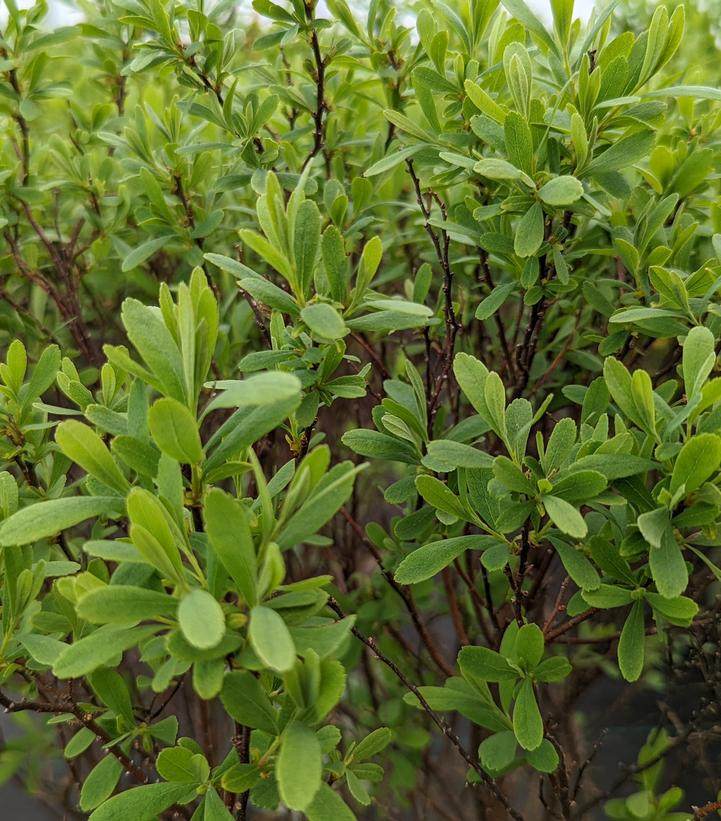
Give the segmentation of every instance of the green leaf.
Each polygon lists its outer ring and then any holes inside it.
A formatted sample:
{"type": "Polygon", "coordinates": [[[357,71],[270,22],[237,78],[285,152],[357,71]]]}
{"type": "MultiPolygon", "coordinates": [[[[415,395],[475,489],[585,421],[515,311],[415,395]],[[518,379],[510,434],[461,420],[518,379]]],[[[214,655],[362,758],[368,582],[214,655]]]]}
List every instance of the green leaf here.
{"type": "Polygon", "coordinates": [[[301,386],[300,380],[293,374],[277,371],[270,371],[254,374],[243,380],[222,380],[206,385],[222,392],[215,397],[205,411],[205,414],[217,409],[234,407],[239,408],[270,405],[279,402],[284,402],[300,396],[301,386]]]}
{"type": "Polygon", "coordinates": [[[649,129],[645,131],[639,131],[614,142],[603,152],[594,157],[581,172],[581,176],[592,176],[620,170],[630,166],[649,155],[655,143],[655,133],[649,129]]]}
{"type": "Polygon", "coordinates": [[[200,588],[195,588],[181,599],[178,609],[178,619],[181,631],[190,645],[202,649],[208,649],[219,644],[225,633],[225,617],[221,606],[211,594],[200,588]]]}
{"type": "Polygon", "coordinates": [[[382,242],[379,236],[374,236],[365,243],[358,266],[356,277],[356,288],[355,297],[362,296],[370,285],[374,278],[381,261],[383,250],[382,242]]]}
{"type": "Polygon", "coordinates": [[[394,575],[395,580],[401,584],[416,584],[434,576],[467,550],[482,547],[486,537],[480,536],[460,536],[427,544],[414,551],[404,558],[398,567],[394,575]]]}
{"type": "Polygon", "coordinates": [[[531,679],[523,679],[515,701],[513,712],[513,730],[519,745],[526,750],[535,750],[540,746],[543,740],[543,722],[533,689],[533,685],[531,679]]]}
{"type": "Polygon", "coordinates": [[[204,522],[210,545],[233,580],[247,603],[252,607],[257,603],[257,562],[255,548],[248,520],[248,515],[243,505],[221,490],[213,488],[206,497],[204,507],[204,522]]]}
{"type": "Polygon", "coordinates": [[[203,821],[233,821],[234,816],[229,811],[226,807],[215,788],[211,787],[206,793],[202,806],[203,808],[203,821]]]}
{"type": "Polygon", "coordinates": [[[129,486],[127,480],[116,464],[107,447],[99,436],[89,427],[75,420],[69,420],[61,423],[56,429],[55,438],[63,453],[75,462],[88,473],[109,487],[123,495],[127,492],[129,486]]]}
{"type": "Polygon", "coordinates": [[[552,773],[557,769],[559,762],[559,756],[553,744],[547,739],[543,739],[542,744],[534,750],[527,752],[526,759],[531,766],[538,771],[544,773],[552,773]]]}
{"type": "Polygon", "coordinates": [[[321,244],[321,250],[324,268],[329,285],[331,298],[337,302],[344,303],[347,294],[349,267],[342,235],[335,225],[329,225],[323,233],[321,244]]]}
{"type": "Polygon", "coordinates": [[[359,803],[364,806],[370,806],[371,802],[371,798],[363,783],[355,774],[352,769],[346,769],[345,776],[348,789],[352,797],[359,803]]]}
{"type": "Polygon", "coordinates": [[[616,404],[626,418],[643,428],[643,423],[639,416],[632,394],[632,378],[629,372],[623,364],[612,357],[607,357],[604,363],[604,378],[610,394],[616,404]]]}
{"type": "Polygon", "coordinates": [[[608,483],[605,476],[598,471],[586,470],[578,471],[571,469],[567,474],[553,483],[553,495],[560,497],[570,502],[585,502],[594,498],[603,492],[607,487],[608,483]]]}
{"type": "Polygon", "coordinates": [[[166,783],[159,783],[130,788],[114,796],[104,803],[90,815],[89,821],[126,821],[131,818],[135,821],[153,821],[168,808],[177,803],[188,803],[195,795],[195,789],[185,785],[166,783]]]}
{"type": "Polygon", "coordinates": [[[491,293],[486,297],[482,301],[478,306],[475,313],[475,317],[480,320],[486,320],[496,313],[512,293],[517,290],[517,286],[515,282],[511,282],[495,287],[491,293]]]}
{"type": "Polygon", "coordinates": [[[356,821],[356,817],[338,793],[325,783],[321,784],[311,804],[306,807],[305,811],[308,821],[356,821]]]}
{"type": "Polygon", "coordinates": [[[515,111],[509,111],[504,121],[504,132],[507,156],[514,166],[521,169],[529,175],[533,173],[533,158],[534,150],[532,134],[527,120],[522,115],[515,111]]]}
{"type": "Polygon", "coordinates": [[[649,566],[651,574],[658,591],[664,598],[673,599],[682,594],[688,586],[688,572],[681,548],[676,540],[673,530],[669,522],[661,537],[660,544],[649,549],[649,566]]]}
{"type": "Polygon", "coordinates": [[[321,218],[319,210],[314,201],[309,199],[302,202],[299,207],[295,218],[294,241],[294,252],[296,269],[301,293],[306,294],[311,283],[321,238],[321,218]]]}
{"type": "Polygon", "coordinates": [[[293,719],[285,729],[282,736],[280,751],[276,765],[275,772],[281,798],[288,808],[303,811],[310,805],[321,784],[322,768],[322,757],[320,744],[312,729],[293,719]]]}
{"type": "Polygon", "coordinates": [[[100,667],[105,666],[113,659],[134,645],[143,638],[153,633],[155,628],[131,628],[113,625],[102,627],[69,645],[60,653],[53,667],[53,673],[59,678],[77,678],[85,675],[100,667]]]}
{"type": "Polygon", "coordinates": [[[504,657],[497,652],[488,648],[480,646],[464,646],[458,654],[458,664],[464,676],[481,681],[500,682],[514,680],[519,676],[518,671],[512,667],[504,657]]]}
{"type": "Polygon", "coordinates": [[[156,769],[159,775],[167,781],[185,784],[196,784],[200,782],[199,772],[194,762],[196,754],[191,749],[184,747],[170,747],[161,750],[156,759],[156,769]]]}
{"type": "Polygon", "coordinates": [[[294,317],[299,315],[299,307],[293,296],[269,281],[262,277],[244,277],[239,283],[239,288],[264,305],[294,317]]]}
{"type": "Polygon", "coordinates": [[[721,89],[715,87],[695,85],[677,85],[644,92],[644,96],[653,97],[691,97],[698,100],[711,100],[721,102],[721,89]]]}
{"type": "Polygon", "coordinates": [[[651,308],[640,307],[625,309],[620,311],[611,316],[608,321],[611,324],[636,323],[651,320],[655,320],[665,318],[683,318],[683,314],[677,310],[671,310],[651,307],[651,308]]]}
{"type": "Polygon", "coordinates": [[[689,400],[699,394],[716,361],[715,342],[714,335],[708,328],[697,326],[690,330],[683,345],[682,366],[683,378],[687,396],[689,400]]]}
{"type": "Polygon", "coordinates": [[[150,239],[134,249],[124,258],[121,268],[122,272],[127,272],[139,266],[174,239],[174,235],[170,234],[150,239]]]}
{"type": "Polygon", "coordinates": [[[34,402],[55,382],[61,358],[60,350],[57,345],[50,345],[44,349],[37,363],[33,369],[30,379],[26,384],[22,401],[22,407],[27,408],[34,402]]]}
{"type": "Polygon", "coordinates": [[[425,475],[416,477],[416,487],[419,493],[427,503],[443,512],[463,520],[469,520],[470,515],[458,497],[442,482],[437,478],[425,475]]]}
{"type": "Polygon", "coordinates": [[[618,661],[620,670],[624,679],[630,682],[638,680],[643,669],[645,638],[644,605],[643,600],[636,600],[633,605],[622,630],[618,648],[618,661]]]}
{"type": "Polygon", "coordinates": [[[115,789],[123,772],[123,765],[113,754],[107,753],[92,769],[83,782],[80,794],[79,805],[84,812],[90,812],[111,796],[115,789]]]}
{"type": "Polygon", "coordinates": [[[63,751],[63,755],[65,759],[70,760],[80,755],[88,749],[95,740],[95,735],[91,729],[82,726],[68,742],[63,751]]]}
{"type": "Polygon", "coordinates": [[[334,341],[350,333],[339,313],[331,305],[320,302],[309,305],[302,309],[301,316],[313,335],[321,340],[334,341]]]}
{"type": "Polygon", "coordinates": [[[577,435],[576,423],[571,418],[563,418],[556,424],[547,441],[545,451],[541,459],[542,466],[547,476],[565,465],[571,458],[571,451],[576,441],[577,435]]]}
{"type": "Polygon", "coordinates": [[[151,620],[159,617],[172,618],[177,614],[178,601],[165,593],[129,585],[113,584],[94,589],[85,594],[77,602],[77,613],[79,617],[95,624],[110,624],[133,625],[145,620],[151,620]]]}
{"type": "Polygon", "coordinates": [[[222,778],[222,784],[223,788],[235,793],[241,793],[250,789],[257,784],[260,779],[260,773],[257,765],[249,764],[235,764],[225,771],[222,778]]]}
{"type": "Polygon", "coordinates": [[[278,672],[286,672],[294,666],[296,659],[296,649],[292,638],[284,620],[275,610],[257,604],[250,612],[249,639],[254,651],[265,665],[278,672]]]}
{"type": "MultiPolygon", "coordinates": [[[[721,464],[721,438],[715,434],[701,433],[687,440],[676,458],[673,470],[669,489],[672,495],[683,488],[684,497],[688,496],[699,487],[716,472],[721,464]]],[[[0,529],[0,541],[2,541],[2,529],[0,529]]]]}
{"type": "Polygon", "coordinates": [[[578,510],[565,500],[551,495],[542,497],[542,501],[548,515],[552,522],[564,533],[576,538],[583,538],[587,533],[587,526],[582,516],[578,510]]]}
{"type": "Polygon", "coordinates": [[[148,414],[148,422],[152,436],[161,451],[182,464],[198,465],[203,458],[203,451],[198,430],[198,425],[195,418],[188,408],[173,398],[162,398],[155,402],[151,407],[148,414]]]}
{"type": "Polygon", "coordinates": [[[490,736],[481,743],[478,749],[479,758],[483,767],[492,772],[500,772],[513,763],[516,756],[517,744],[516,736],[513,731],[508,730],[490,736]]]}
{"type": "Polygon", "coordinates": [[[488,415],[487,420],[497,435],[503,439],[507,437],[505,410],[506,404],[506,397],[504,385],[497,373],[491,371],[488,374],[484,384],[484,400],[488,415]]]}
{"type": "Polygon", "coordinates": [[[530,623],[522,626],[518,631],[514,647],[514,651],[516,658],[524,664],[526,670],[532,670],[538,665],[542,658],[544,653],[545,643],[543,634],[540,628],[536,624],[530,623]]]}
{"type": "Polygon", "coordinates": [[[576,585],[583,590],[593,590],[598,588],[600,584],[599,574],[593,565],[582,551],[558,539],[551,537],[551,541],[555,548],[567,573],[576,585]]]}
{"type": "Polygon", "coordinates": [[[569,205],[574,203],[581,198],[584,192],[583,185],[579,180],[572,176],[565,175],[556,177],[543,185],[539,191],[540,198],[546,203],[554,207],[569,205]]]}
{"type": "Polygon", "coordinates": [[[342,462],[329,470],[319,481],[298,511],[285,522],[276,540],[281,550],[285,550],[303,542],[312,536],[331,519],[352,494],[356,474],[365,466],[355,466],[348,462],[342,462]]]}
{"type": "Polygon", "coordinates": [[[180,351],[171,333],[164,323],[158,310],[143,305],[137,300],[128,297],[122,304],[122,320],[130,340],[139,353],[154,377],[162,387],[165,395],[184,403],[187,399],[183,364],[180,351]]]}
{"type": "Polygon", "coordinates": [[[0,528],[0,546],[5,547],[29,544],[49,537],[66,530],[88,519],[100,516],[118,515],[122,509],[122,502],[115,497],[71,497],[40,502],[19,510],[3,522],[0,528]]]}
{"type": "Polygon", "coordinates": [[[377,755],[385,749],[390,743],[392,739],[392,733],[390,729],[386,727],[380,727],[370,733],[357,744],[353,751],[353,761],[358,762],[368,759],[377,755]]]}
{"type": "Polygon", "coordinates": [[[467,94],[474,106],[489,118],[502,125],[506,116],[506,111],[494,101],[480,85],[467,78],[464,83],[464,87],[467,94]]]}
{"type": "Polygon", "coordinates": [[[250,276],[255,277],[259,276],[244,264],[230,257],[215,253],[205,253],[203,258],[222,270],[229,272],[239,279],[245,278],[250,276]]]}
{"type": "Polygon", "coordinates": [[[687,597],[681,596],[674,598],[666,598],[659,594],[648,590],[645,595],[646,600],[651,607],[665,618],[675,624],[686,626],[690,624],[699,611],[698,605],[691,599],[687,597]]]}
{"type": "Polygon", "coordinates": [[[308,650],[313,650],[321,659],[325,659],[332,655],[343,643],[348,637],[355,622],[355,616],[349,616],[338,621],[328,620],[324,623],[313,626],[293,626],[289,628],[298,654],[305,655],[308,650]]]}
{"type": "Polygon", "coordinates": [[[521,170],[505,160],[494,158],[486,158],[478,161],[474,166],[475,172],[488,179],[500,181],[513,181],[521,179],[525,176],[521,170]]]}
{"type": "Polygon", "coordinates": [[[458,467],[470,469],[485,468],[491,467],[493,463],[492,457],[486,453],[468,445],[450,440],[441,439],[430,442],[427,446],[427,456],[421,460],[424,465],[438,472],[450,472],[458,467]]]}
{"type": "Polygon", "coordinates": [[[671,527],[669,511],[665,508],[659,508],[652,511],[646,512],[638,516],[637,523],[638,527],[645,540],[652,546],[658,548],[661,544],[665,534],[671,527]]]}
{"type": "Polygon", "coordinates": [[[65,643],[50,637],[37,634],[30,634],[19,637],[18,639],[25,648],[32,658],[41,664],[51,666],[55,663],[60,654],[67,646],[65,643]]]}
{"type": "Polygon", "coordinates": [[[225,676],[220,696],[223,705],[232,718],[240,724],[263,731],[271,735],[276,735],[278,731],[275,711],[259,679],[248,671],[233,671],[225,676]]]}
{"type": "Polygon", "coordinates": [[[534,14],[523,0],[502,0],[504,6],[512,16],[522,23],[523,27],[532,34],[535,39],[544,45],[545,50],[549,50],[555,54],[558,54],[558,48],[555,42],[541,20],[534,14]]]}
{"type": "Polygon", "coordinates": [[[617,454],[595,453],[580,458],[574,464],[574,470],[590,470],[599,472],[610,481],[643,473],[658,468],[658,464],[651,460],[629,454],[617,454]]]}
{"type": "Polygon", "coordinates": [[[583,599],[587,602],[589,606],[605,609],[609,609],[628,605],[632,600],[631,590],[612,585],[602,583],[597,589],[589,591],[583,591],[583,599]]]}
{"type": "Polygon", "coordinates": [[[485,398],[485,383],[489,373],[488,369],[477,358],[465,353],[459,353],[455,356],[453,367],[455,377],[464,394],[475,410],[481,417],[487,420],[489,417],[489,413],[485,398]]]}
{"type": "Polygon", "coordinates": [[[542,207],[539,203],[534,203],[524,215],[518,223],[515,230],[514,249],[516,255],[522,258],[526,258],[534,256],[541,246],[544,239],[544,213],[542,207]]]}
{"type": "Polygon", "coordinates": [[[398,150],[393,151],[373,164],[363,172],[363,176],[368,177],[380,175],[396,167],[408,159],[419,153],[423,149],[423,145],[411,145],[398,150]]]}
{"type": "Polygon", "coordinates": [[[275,270],[283,276],[289,284],[294,285],[295,278],[289,262],[280,249],[277,248],[264,237],[253,230],[242,229],[238,232],[242,241],[247,245],[264,260],[275,270]]]}
{"type": "Polygon", "coordinates": [[[545,659],[538,664],[534,671],[534,679],[539,682],[556,682],[561,681],[571,673],[572,669],[570,662],[566,658],[559,656],[553,656],[545,659]]]}

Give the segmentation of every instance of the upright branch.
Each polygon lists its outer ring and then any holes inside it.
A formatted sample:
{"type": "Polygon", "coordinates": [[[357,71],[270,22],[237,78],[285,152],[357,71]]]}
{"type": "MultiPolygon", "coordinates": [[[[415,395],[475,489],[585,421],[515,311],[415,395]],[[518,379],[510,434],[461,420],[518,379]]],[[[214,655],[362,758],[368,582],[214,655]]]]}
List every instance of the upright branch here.
{"type": "MultiPolygon", "coordinates": [[[[419,179],[414,168],[413,161],[409,159],[405,163],[412,181],[417,204],[423,216],[424,228],[432,243],[442,274],[442,286],[444,302],[445,335],[440,367],[435,376],[434,390],[428,398],[429,404],[429,427],[438,408],[444,386],[447,384],[452,368],[456,337],[461,328],[453,303],[453,275],[449,258],[450,238],[445,230],[436,231],[430,222],[431,216],[431,205],[425,201],[419,179]]],[[[444,221],[447,219],[446,206],[437,194],[429,192],[429,201],[437,203],[444,221]]]]}
{"type": "Polygon", "coordinates": [[[310,42],[314,64],[314,79],[316,90],[315,99],[316,97],[315,108],[312,114],[314,126],[312,147],[302,163],[301,170],[303,170],[312,159],[324,150],[326,123],[326,114],[328,107],[325,96],[326,61],[321,52],[317,28],[315,24],[315,10],[317,0],[304,0],[304,8],[310,34],[310,42]]]}

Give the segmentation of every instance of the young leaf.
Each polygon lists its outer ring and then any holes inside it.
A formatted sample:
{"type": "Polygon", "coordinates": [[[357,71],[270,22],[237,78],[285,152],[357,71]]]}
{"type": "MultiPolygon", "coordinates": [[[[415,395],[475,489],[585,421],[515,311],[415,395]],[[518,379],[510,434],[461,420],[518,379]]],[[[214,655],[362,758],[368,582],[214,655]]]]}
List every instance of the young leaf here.
{"type": "Polygon", "coordinates": [[[203,452],[199,434],[197,421],[187,407],[172,398],[162,398],[155,402],[149,410],[148,421],[151,433],[155,442],[161,451],[181,463],[195,465],[199,464],[203,458],[203,452]]]}
{"type": "Polygon", "coordinates": [[[584,191],[582,183],[574,177],[570,176],[558,176],[543,185],[539,191],[540,198],[546,203],[552,206],[559,207],[573,204],[583,195],[584,191]]]}
{"type": "Polygon", "coordinates": [[[186,640],[194,647],[206,650],[219,644],[225,633],[225,617],[221,606],[211,594],[200,588],[195,588],[181,599],[178,609],[178,619],[181,630],[186,640]]]}
{"type": "Polygon", "coordinates": [[[301,317],[315,337],[321,340],[333,341],[347,335],[349,331],[339,313],[330,304],[318,302],[307,306],[301,310],[301,317]]]}
{"type": "Polygon", "coordinates": [[[707,327],[697,326],[690,330],[683,345],[682,364],[683,378],[687,396],[689,400],[700,392],[716,361],[715,340],[711,331],[707,327]]]}
{"type": "Polygon", "coordinates": [[[296,649],[292,638],[284,620],[276,611],[267,607],[258,605],[252,608],[250,615],[249,636],[250,642],[254,650],[263,663],[275,671],[282,673],[291,669],[295,663],[296,657],[296,649]]]}
{"type": "Polygon", "coordinates": [[[88,473],[112,489],[124,495],[129,487],[127,480],[121,471],[101,438],[89,427],[75,420],[68,420],[60,424],[56,430],[55,438],[62,451],[88,473]]]}

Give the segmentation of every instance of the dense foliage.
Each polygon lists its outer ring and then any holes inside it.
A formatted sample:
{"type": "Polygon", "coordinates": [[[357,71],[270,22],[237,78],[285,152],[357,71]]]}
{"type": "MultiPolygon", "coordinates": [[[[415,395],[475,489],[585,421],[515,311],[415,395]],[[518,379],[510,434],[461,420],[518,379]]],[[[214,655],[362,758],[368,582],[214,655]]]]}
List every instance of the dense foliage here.
{"type": "Polygon", "coordinates": [[[312,821],[354,818],[683,819],[706,817],[721,809],[717,706],[721,683],[719,612],[721,493],[721,209],[718,205],[721,113],[714,36],[704,9],[659,6],[641,27],[638,4],[598,11],[587,25],[573,19],[573,0],[552,0],[553,24],[546,26],[519,0],[461,0],[404,6],[373,0],[361,14],[342,0],[256,0],[250,13],[225,0],[103,0],[76,3],[82,22],[51,31],[41,2],[24,12],[10,1],[0,40],[0,110],[5,138],[0,153],[0,335],[5,353],[0,368],[1,703],[7,712],[0,770],[72,817],[104,821],[181,817],[207,821],[299,811],[312,821]],[[620,723],[623,768],[604,748],[620,723]],[[641,736],[631,731],[638,710],[651,714],[641,736]]]}

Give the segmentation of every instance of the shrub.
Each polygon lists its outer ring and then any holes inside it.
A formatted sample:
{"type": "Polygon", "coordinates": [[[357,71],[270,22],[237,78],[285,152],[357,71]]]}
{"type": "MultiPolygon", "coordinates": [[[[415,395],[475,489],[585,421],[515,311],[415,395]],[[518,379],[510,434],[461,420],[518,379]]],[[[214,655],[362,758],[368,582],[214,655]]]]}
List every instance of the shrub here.
{"type": "Polygon", "coordinates": [[[259,1],[245,18],[233,5],[125,0],[81,7],[83,21],[51,32],[43,28],[44,5],[10,11],[2,39],[2,311],[0,527],[2,582],[1,702],[21,729],[1,750],[2,774],[94,821],[180,817],[216,821],[286,808],[320,821],[412,811],[416,817],[442,817],[591,818],[601,805],[610,818],[670,819],[715,813],[719,773],[700,776],[690,799],[664,775],[662,765],[714,742],[717,689],[718,526],[721,515],[721,377],[716,375],[721,321],[721,213],[718,208],[719,90],[706,85],[698,54],[712,48],[701,11],[684,50],[684,7],[658,7],[643,31],[618,30],[609,5],[585,26],[573,19],[573,0],[555,0],[549,29],[520,0],[428,5],[407,16],[379,0],[361,18],[343,1],[259,1]],[[604,742],[593,700],[609,690],[636,699],[646,690],[663,703],[644,745],[616,780],[593,762],[604,742]],[[690,680],[702,693],[679,711],[667,702],[690,680]]]}

